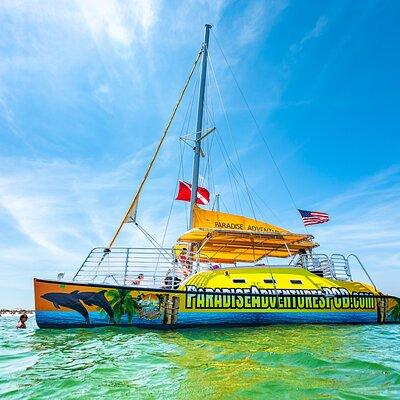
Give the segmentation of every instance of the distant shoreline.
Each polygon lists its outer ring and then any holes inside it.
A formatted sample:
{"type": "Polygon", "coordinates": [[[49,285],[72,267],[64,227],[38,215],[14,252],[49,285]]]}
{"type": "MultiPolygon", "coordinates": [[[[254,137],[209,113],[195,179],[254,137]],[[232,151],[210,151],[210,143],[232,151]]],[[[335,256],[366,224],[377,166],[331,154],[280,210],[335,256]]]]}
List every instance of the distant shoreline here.
{"type": "Polygon", "coordinates": [[[19,316],[25,313],[26,314],[29,316],[33,316],[34,314],[34,310],[20,309],[11,310],[9,309],[0,309],[0,316],[19,316]]]}

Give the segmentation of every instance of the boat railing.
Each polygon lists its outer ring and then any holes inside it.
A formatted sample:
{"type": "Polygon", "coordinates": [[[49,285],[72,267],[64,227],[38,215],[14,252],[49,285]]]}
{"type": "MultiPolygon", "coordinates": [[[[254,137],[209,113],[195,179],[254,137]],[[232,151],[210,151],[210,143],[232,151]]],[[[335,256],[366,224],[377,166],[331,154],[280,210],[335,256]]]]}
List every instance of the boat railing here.
{"type": "Polygon", "coordinates": [[[331,260],[335,275],[335,279],[338,280],[345,280],[352,281],[351,271],[350,268],[348,258],[341,254],[332,254],[331,256],[331,260]]]}
{"type": "Polygon", "coordinates": [[[354,259],[359,265],[368,278],[373,287],[374,287],[375,291],[377,291],[376,285],[375,284],[371,277],[357,255],[353,254],[351,254],[346,257],[347,261],[349,264],[349,259],[354,259]]]}
{"type": "Polygon", "coordinates": [[[210,268],[211,264],[207,257],[197,253],[186,252],[184,257],[178,256],[172,248],[128,248],[115,247],[111,248],[94,248],[89,254],[74,276],[73,281],[88,283],[97,283],[152,287],[158,288],[163,287],[177,287],[178,283],[184,280],[189,276],[202,270],[210,268]]]}
{"type": "Polygon", "coordinates": [[[341,254],[332,254],[330,257],[326,254],[304,254],[300,255],[298,260],[297,265],[302,267],[320,276],[325,278],[338,280],[345,281],[352,281],[351,271],[348,258],[341,254]]]}

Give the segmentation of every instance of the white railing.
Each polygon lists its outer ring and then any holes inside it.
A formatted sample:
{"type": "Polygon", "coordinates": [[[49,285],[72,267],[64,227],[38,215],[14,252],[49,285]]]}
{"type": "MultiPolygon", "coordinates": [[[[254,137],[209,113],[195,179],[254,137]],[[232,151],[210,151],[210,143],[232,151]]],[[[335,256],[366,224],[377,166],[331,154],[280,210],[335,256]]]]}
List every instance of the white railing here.
{"type": "Polygon", "coordinates": [[[73,281],[84,282],[153,287],[159,288],[162,287],[174,287],[189,276],[201,270],[210,268],[211,264],[206,257],[196,253],[186,252],[184,257],[174,253],[173,249],[169,248],[94,248],[89,254],[73,278],[73,281]]]}
{"type": "Polygon", "coordinates": [[[325,254],[302,254],[299,258],[297,265],[301,266],[312,272],[325,278],[346,281],[351,281],[352,279],[348,258],[343,255],[339,254],[333,254],[329,257],[325,254]]]}
{"type": "Polygon", "coordinates": [[[359,263],[373,285],[374,284],[364,267],[354,254],[346,257],[340,254],[333,254],[329,257],[325,254],[301,254],[293,264],[285,265],[268,265],[264,264],[244,265],[215,265],[205,256],[199,253],[187,252],[183,255],[171,248],[94,248],[89,254],[75,275],[73,280],[79,282],[123,285],[130,286],[140,286],[152,288],[175,288],[188,277],[198,272],[217,268],[256,267],[279,268],[294,266],[304,268],[315,274],[325,278],[346,281],[352,281],[349,258],[354,257],[359,263]]]}

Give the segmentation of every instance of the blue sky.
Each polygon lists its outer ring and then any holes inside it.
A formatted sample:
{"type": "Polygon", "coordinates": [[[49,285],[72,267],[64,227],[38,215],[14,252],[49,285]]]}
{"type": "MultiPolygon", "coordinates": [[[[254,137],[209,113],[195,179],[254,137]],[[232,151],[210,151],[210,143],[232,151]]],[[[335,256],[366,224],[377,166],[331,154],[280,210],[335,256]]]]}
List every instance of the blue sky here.
{"type": "MultiPolygon", "coordinates": [[[[70,277],[92,247],[106,245],[130,201],[170,113],[202,41],[204,23],[210,23],[268,143],[298,207],[326,211],[331,215],[331,223],[308,228],[325,252],[358,253],[382,291],[400,295],[400,161],[399,156],[400,28],[398,21],[400,6],[396,1],[226,1],[33,1],[5,1],[0,4],[0,260],[1,266],[0,307],[33,306],[32,277],[53,277],[62,270],[70,277]]],[[[221,194],[223,209],[252,215],[244,191],[230,184],[234,178],[225,164],[221,142],[225,142],[227,156],[235,164],[238,157],[255,200],[257,217],[296,231],[304,231],[302,223],[242,99],[213,35],[210,46],[210,57],[223,101],[222,107],[212,73],[209,77],[207,126],[217,126],[217,133],[205,143],[208,151],[202,167],[204,185],[221,194]],[[209,154],[213,180],[205,170],[209,154]]],[[[194,120],[184,116],[193,98],[197,74],[144,192],[139,208],[139,222],[160,240],[176,185],[180,155],[179,134],[194,132],[194,120]]],[[[168,245],[185,229],[185,204],[175,202],[166,239],[168,245]]],[[[137,247],[147,242],[132,226],[126,226],[117,244],[137,247]]],[[[191,176],[190,151],[187,147],[184,157],[184,178],[191,176]]]]}

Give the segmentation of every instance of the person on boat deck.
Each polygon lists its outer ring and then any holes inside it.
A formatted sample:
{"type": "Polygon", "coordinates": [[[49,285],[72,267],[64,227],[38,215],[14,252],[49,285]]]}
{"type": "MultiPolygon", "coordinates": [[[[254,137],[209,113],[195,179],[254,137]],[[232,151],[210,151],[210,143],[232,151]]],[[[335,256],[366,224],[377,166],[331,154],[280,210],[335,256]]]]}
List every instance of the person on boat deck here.
{"type": "Polygon", "coordinates": [[[131,284],[132,285],[133,285],[137,286],[141,284],[141,283],[144,279],[144,274],[140,273],[137,277],[137,278],[132,281],[131,284]]]}
{"type": "Polygon", "coordinates": [[[185,278],[190,275],[191,271],[191,264],[188,253],[187,248],[183,248],[179,256],[179,261],[182,267],[182,273],[185,278]]]}
{"type": "Polygon", "coordinates": [[[27,313],[26,315],[25,313],[21,315],[18,323],[16,326],[16,328],[21,329],[26,329],[26,324],[25,324],[28,319],[27,313]]]}
{"type": "Polygon", "coordinates": [[[304,261],[305,261],[304,259],[307,254],[305,249],[299,249],[299,258],[296,264],[296,266],[301,267],[301,268],[305,267],[304,261]]]}
{"type": "MultiPolygon", "coordinates": [[[[174,269],[169,269],[166,274],[165,278],[164,279],[164,283],[163,288],[168,289],[172,289],[170,288],[176,289],[178,288],[180,283],[183,280],[177,276],[176,275],[176,274],[178,271],[174,269]]],[[[177,260],[174,261],[177,262],[177,260]]]]}

